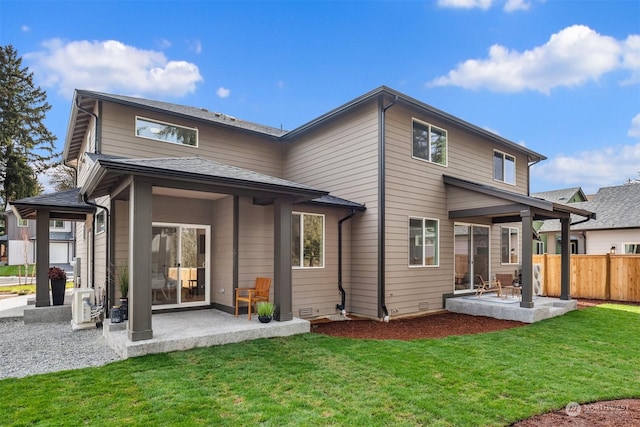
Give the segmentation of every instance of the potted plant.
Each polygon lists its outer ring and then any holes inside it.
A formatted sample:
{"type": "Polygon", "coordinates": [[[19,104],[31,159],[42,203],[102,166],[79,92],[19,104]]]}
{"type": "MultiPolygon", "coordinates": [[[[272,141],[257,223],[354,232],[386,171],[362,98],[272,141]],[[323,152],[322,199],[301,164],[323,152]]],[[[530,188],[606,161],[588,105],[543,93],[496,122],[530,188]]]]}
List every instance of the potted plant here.
{"type": "Polygon", "coordinates": [[[120,267],[117,274],[117,281],[120,291],[120,304],[122,315],[122,319],[127,321],[128,317],[128,301],[129,279],[129,275],[128,266],[126,265],[120,267]]]}
{"type": "Polygon", "coordinates": [[[52,295],[53,301],[53,305],[64,305],[64,298],[67,276],[64,270],[54,266],[48,269],[48,277],[50,281],[52,295]]]}
{"type": "Polygon", "coordinates": [[[272,320],[275,309],[275,305],[270,302],[259,302],[256,306],[256,311],[258,315],[259,321],[262,323],[268,323],[272,320]]]}

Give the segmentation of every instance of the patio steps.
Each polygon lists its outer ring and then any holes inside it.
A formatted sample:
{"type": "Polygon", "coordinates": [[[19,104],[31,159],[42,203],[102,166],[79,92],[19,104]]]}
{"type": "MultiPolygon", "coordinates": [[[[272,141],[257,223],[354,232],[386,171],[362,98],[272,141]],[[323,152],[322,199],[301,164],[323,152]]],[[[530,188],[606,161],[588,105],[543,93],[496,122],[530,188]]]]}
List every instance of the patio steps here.
{"type": "Polygon", "coordinates": [[[574,300],[561,300],[557,298],[539,297],[533,297],[534,308],[526,308],[520,307],[520,302],[518,298],[509,299],[505,299],[492,295],[483,295],[482,297],[468,296],[452,298],[446,299],[446,308],[448,311],[465,314],[490,317],[506,320],[520,321],[526,323],[531,323],[562,315],[577,308],[577,302],[574,300]]]}

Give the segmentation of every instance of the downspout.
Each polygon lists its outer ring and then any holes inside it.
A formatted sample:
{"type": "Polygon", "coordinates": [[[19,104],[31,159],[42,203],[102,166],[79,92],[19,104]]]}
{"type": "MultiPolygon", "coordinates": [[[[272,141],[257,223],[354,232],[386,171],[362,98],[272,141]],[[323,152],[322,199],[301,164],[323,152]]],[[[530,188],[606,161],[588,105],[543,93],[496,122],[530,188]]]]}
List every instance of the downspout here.
{"type": "MultiPolygon", "coordinates": [[[[88,199],[87,195],[83,193],[83,201],[87,204],[99,208],[104,209],[106,213],[105,224],[106,254],[105,253],[106,267],[106,289],[105,287],[106,298],[104,306],[106,310],[109,306],[109,298],[111,282],[110,255],[110,247],[109,243],[110,239],[109,232],[110,212],[109,208],[90,201],[88,199]]],[[[95,290],[95,215],[93,218],[93,224],[92,231],[93,229],[92,242],[92,257],[91,264],[93,267],[91,273],[92,281],[92,286],[95,290]]]]}
{"type": "MultiPolygon", "coordinates": [[[[95,137],[95,142],[94,153],[99,155],[101,151],[100,148],[100,133],[99,119],[98,115],[97,115],[92,112],[85,109],[80,106],[76,96],[75,103],[76,107],[81,111],[94,117],[95,119],[95,128],[96,132],[95,137]]],[[[101,102],[99,105],[99,109],[101,109],[101,102]]]]}
{"type": "Polygon", "coordinates": [[[384,97],[380,96],[378,101],[379,107],[379,152],[378,191],[379,195],[378,218],[378,295],[379,305],[378,316],[382,316],[382,321],[389,322],[389,314],[386,306],[385,289],[385,235],[386,231],[385,224],[385,210],[386,206],[385,197],[385,185],[386,181],[385,174],[385,136],[386,128],[385,119],[386,111],[391,107],[396,104],[398,100],[397,94],[393,101],[385,107],[383,105],[384,97]]]}
{"type": "Polygon", "coordinates": [[[539,159],[531,163],[528,163],[528,170],[529,168],[528,177],[528,181],[527,196],[531,196],[530,187],[531,181],[530,183],[531,172],[530,170],[532,166],[542,161],[542,159],[539,159]]]}
{"type": "Polygon", "coordinates": [[[351,218],[356,214],[355,209],[352,209],[350,213],[345,217],[339,220],[338,227],[338,288],[341,295],[341,303],[336,305],[336,309],[343,315],[346,315],[346,293],[343,287],[342,282],[343,265],[342,260],[343,247],[342,242],[342,226],[343,222],[351,218]]]}

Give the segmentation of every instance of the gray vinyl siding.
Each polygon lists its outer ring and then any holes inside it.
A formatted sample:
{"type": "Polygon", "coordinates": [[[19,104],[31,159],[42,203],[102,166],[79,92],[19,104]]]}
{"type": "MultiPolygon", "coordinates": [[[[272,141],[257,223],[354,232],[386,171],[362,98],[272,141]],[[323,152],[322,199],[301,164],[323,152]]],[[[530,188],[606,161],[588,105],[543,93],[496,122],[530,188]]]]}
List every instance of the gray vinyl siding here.
{"type": "Polygon", "coordinates": [[[213,265],[213,277],[211,290],[212,302],[218,304],[230,307],[234,307],[233,274],[233,197],[229,196],[215,201],[212,234],[213,255],[211,261],[213,265]]]}
{"type": "Polygon", "coordinates": [[[86,236],[87,223],[84,221],[77,221],[75,224],[75,233],[76,239],[75,243],[76,247],[76,259],[80,258],[80,273],[79,284],[76,278],[76,285],[80,285],[83,287],[87,287],[89,283],[88,276],[88,268],[87,247],[88,243],[86,236]]]}
{"type": "MultiPolygon", "coordinates": [[[[454,269],[453,242],[454,221],[448,220],[448,210],[487,205],[488,197],[459,191],[455,188],[447,188],[443,182],[443,174],[520,193],[527,194],[527,157],[499,147],[490,140],[485,140],[443,121],[401,106],[395,106],[387,111],[386,122],[386,261],[385,292],[386,304],[391,316],[414,314],[422,309],[433,310],[442,308],[442,294],[453,292],[454,269]],[[439,267],[409,267],[408,251],[409,217],[439,219],[439,267]],[[412,117],[447,131],[448,147],[446,166],[432,163],[412,157],[412,117]],[[516,186],[493,180],[493,148],[516,156],[516,186]]],[[[491,233],[492,265],[500,265],[500,249],[499,230],[494,227],[491,233]]],[[[478,219],[478,223],[486,223],[486,219],[478,219]]]]}
{"type": "MultiPolygon", "coordinates": [[[[325,253],[324,264],[323,268],[293,268],[292,277],[293,299],[292,303],[293,315],[297,317],[315,317],[336,314],[336,305],[340,303],[341,299],[338,287],[338,221],[347,215],[343,210],[321,209],[304,205],[294,205],[294,212],[325,214],[324,239],[325,253]],[[312,316],[301,316],[300,309],[311,309],[312,316]]],[[[343,285],[347,298],[346,303],[348,307],[351,295],[350,276],[350,264],[349,225],[343,223],[343,242],[347,242],[343,247],[343,285]]]]}
{"type": "Polygon", "coordinates": [[[102,110],[102,154],[106,154],[134,158],[190,157],[196,156],[278,177],[282,177],[282,159],[280,146],[278,142],[221,128],[162,115],[104,102],[102,110]],[[198,129],[198,147],[153,140],[135,136],[135,121],[136,115],[147,118],[198,129]]]}
{"type": "MultiPolygon", "coordinates": [[[[351,247],[351,277],[350,290],[348,294],[347,311],[377,318],[378,312],[377,280],[378,258],[377,253],[378,239],[378,111],[376,102],[372,101],[353,111],[344,114],[340,120],[327,123],[320,128],[301,136],[287,146],[285,157],[285,178],[294,181],[329,191],[334,195],[366,205],[367,211],[358,214],[348,222],[352,232],[351,247]]],[[[328,298],[324,290],[318,289],[315,296],[307,292],[300,304],[317,297],[319,301],[328,298]]],[[[333,313],[339,298],[335,297],[332,307],[333,313]]],[[[294,298],[298,297],[294,286],[294,298]]]]}
{"type": "MultiPolygon", "coordinates": [[[[238,287],[254,287],[256,277],[268,277],[273,279],[274,263],[274,231],[273,206],[262,206],[254,205],[251,199],[246,197],[239,197],[239,231],[238,254],[238,264],[239,268],[238,287]]],[[[273,289],[276,285],[272,284],[269,300],[273,301],[273,289]]]]}

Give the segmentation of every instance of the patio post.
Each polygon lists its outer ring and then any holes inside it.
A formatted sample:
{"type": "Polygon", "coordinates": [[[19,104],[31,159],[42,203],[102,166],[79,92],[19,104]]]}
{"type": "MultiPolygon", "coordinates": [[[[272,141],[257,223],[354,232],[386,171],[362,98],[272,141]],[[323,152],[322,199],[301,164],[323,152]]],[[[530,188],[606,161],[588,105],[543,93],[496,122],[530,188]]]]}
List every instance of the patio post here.
{"type": "Polygon", "coordinates": [[[293,319],[292,308],[292,274],[291,255],[292,221],[292,200],[285,198],[277,198],[274,202],[274,301],[277,307],[275,319],[279,321],[288,321],[293,319]]]}
{"type": "Polygon", "coordinates": [[[560,300],[571,300],[570,291],[570,217],[560,219],[561,225],[561,291],[560,300]]]}
{"type": "Polygon", "coordinates": [[[130,186],[129,196],[129,281],[130,285],[129,302],[128,336],[131,341],[147,340],[153,338],[152,323],[151,272],[152,211],[152,184],[148,181],[134,179],[130,186]]]}
{"type": "Polygon", "coordinates": [[[49,285],[48,273],[50,258],[50,246],[49,231],[50,211],[46,209],[38,209],[36,212],[36,298],[36,307],[43,307],[50,306],[49,285]]]}
{"type": "Polygon", "coordinates": [[[532,214],[530,209],[526,209],[519,212],[522,219],[522,282],[521,284],[522,300],[519,307],[528,308],[533,308],[534,306],[532,299],[533,294],[532,289],[532,251],[533,237],[532,239],[533,229],[532,214]]]}

